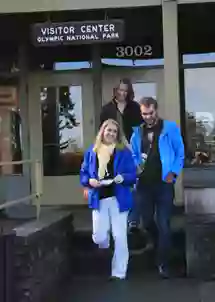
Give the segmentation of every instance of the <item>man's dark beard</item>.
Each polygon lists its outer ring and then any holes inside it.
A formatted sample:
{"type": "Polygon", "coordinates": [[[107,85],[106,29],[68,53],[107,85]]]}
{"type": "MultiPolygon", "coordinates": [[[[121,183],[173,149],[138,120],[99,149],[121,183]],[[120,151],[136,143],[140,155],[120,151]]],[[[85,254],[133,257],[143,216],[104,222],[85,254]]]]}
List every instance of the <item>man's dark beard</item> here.
{"type": "Polygon", "coordinates": [[[158,116],[154,119],[154,120],[152,124],[148,124],[146,123],[147,128],[151,128],[155,126],[157,123],[159,119],[158,116]]]}

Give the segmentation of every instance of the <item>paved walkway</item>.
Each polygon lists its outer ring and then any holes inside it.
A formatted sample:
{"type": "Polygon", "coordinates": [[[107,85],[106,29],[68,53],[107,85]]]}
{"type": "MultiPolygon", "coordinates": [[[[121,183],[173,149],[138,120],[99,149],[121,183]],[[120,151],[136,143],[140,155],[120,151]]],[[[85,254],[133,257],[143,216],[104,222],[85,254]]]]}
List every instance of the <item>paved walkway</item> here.
{"type": "Polygon", "coordinates": [[[131,277],[128,281],[117,283],[110,283],[103,277],[82,277],[73,279],[69,290],[67,294],[68,300],[64,298],[64,302],[109,302],[132,302],[130,301],[139,302],[215,302],[215,282],[202,283],[195,280],[183,279],[161,280],[153,273],[147,276],[131,277]]]}
{"type": "MultiPolygon", "coordinates": [[[[133,264],[133,268],[129,270],[131,275],[127,281],[118,283],[114,283],[108,282],[100,265],[100,261],[93,261],[94,257],[91,256],[92,266],[96,265],[100,269],[96,269],[97,275],[91,277],[90,273],[85,276],[83,271],[79,276],[75,275],[66,290],[61,290],[64,292],[56,302],[138,302],[215,302],[215,282],[211,282],[205,283],[190,279],[182,278],[176,278],[169,280],[161,280],[154,271],[150,271],[143,273],[141,268],[142,264],[138,259],[133,264]]],[[[85,212],[80,215],[74,215],[75,219],[74,223],[76,228],[80,231],[87,231],[91,230],[91,219],[90,212],[86,210],[85,212]]],[[[179,229],[183,228],[183,217],[176,217],[173,222],[174,229],[179,229]]],[[[81,248],[84,253],[84,258],[79,257],[77,261],[82,261],[84,268],[86,269],[85,265],[88,258],[86,250],[88,243],[81,248]]],[[[91,243],[91,236],[89,236],[89,240],[91,243]]]]}

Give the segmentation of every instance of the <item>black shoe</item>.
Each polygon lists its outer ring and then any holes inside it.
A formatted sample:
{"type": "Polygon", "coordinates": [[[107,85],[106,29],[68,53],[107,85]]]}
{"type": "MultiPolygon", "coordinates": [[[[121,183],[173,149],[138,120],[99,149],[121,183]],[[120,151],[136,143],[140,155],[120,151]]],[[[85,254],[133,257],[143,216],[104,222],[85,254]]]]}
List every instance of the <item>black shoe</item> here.
{"type": "Polygon", "coordinates": [[[121,281],[125,281],[126,279],[113,276],[112,275],[109,279],[110,282],[116,282],[121,281]]]}
{"type": "Polygon", "coordinates": [[[129,222],[128,229],[128,233],[131,234],[138,232],[139,230],[138,226],[136,222],[129,222]]]}
{"type": "Polygon", "coordinates": [[[139,229],[138,228],[135,232],[131,233],[128,234],[128,246],[130,255],[139,255],[144,253],[146,249],[146,241],[145,234],[139,229]]]}
{"type": "Polygon", "coordinates": [[[166,266],[162,265],[159,265],[158,267],[158,271],[161,278],[164,279],[169,279],[170,277],[169,272],[166,266]]]}

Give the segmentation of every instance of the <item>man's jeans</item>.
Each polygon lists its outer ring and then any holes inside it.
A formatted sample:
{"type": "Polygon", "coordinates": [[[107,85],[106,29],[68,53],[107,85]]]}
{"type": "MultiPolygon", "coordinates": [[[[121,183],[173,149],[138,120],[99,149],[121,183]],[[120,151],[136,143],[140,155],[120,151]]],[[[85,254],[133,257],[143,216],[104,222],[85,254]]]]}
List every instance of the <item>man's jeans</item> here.
{"type": "Polygon", "coordinates": [[[133,226],[131,225],[139,226],[140,222],[140,211],[137,197],[137,193],[136,186],[135,187],[133,190],[133,200],[134,202],[133,207],[129,213],[128,219],[129,227],[130,225],[133,226]]]}
{"type": "Polygon", "coordinates": [[[168,261],[168,256],[171,245],[171,239],[170,220],[173,206],[174,192],[174,186],[175,185],[163,182],[158,184],[146,185],[139,184],[136,191],[134,191],[135,197],[135,205],[133,210],[130,214],[129,221],[134,221],[139,224],[140,219],[142,219],[143,227],[150,235],[156,241],[156,230],[154,226],[154,221],[156,221],[157,228],[158,232],[158,264],[162,264],[166,265],[168,261]]]}

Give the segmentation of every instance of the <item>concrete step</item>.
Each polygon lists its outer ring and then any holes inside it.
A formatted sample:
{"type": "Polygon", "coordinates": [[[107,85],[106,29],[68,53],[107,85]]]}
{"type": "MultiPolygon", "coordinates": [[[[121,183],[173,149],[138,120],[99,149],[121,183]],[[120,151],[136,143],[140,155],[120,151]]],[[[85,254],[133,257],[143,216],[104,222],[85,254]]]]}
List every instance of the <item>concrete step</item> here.
{"type": "MultiPolygon", "coordinates": [[[[73,262],[72,260],[73,266],[72,270],[74,275],[108,275],[110,272],[111,264],[111,260],[113,252],[113,242],[111,242],[111,247],[107,250],[101,250],[92,242],[91,233],[90,231],[75,231],[73,238],[73,248],[72,252],[73,262]]],[[[151,252],[139,253],[130,253],[129,268],[129,273],[132,275],[138,275],[145,271],[149,271],[155,269],[155,251],[149,251],[151,252]]],[[[171,254],[171,265],[180,275],[185,273],[185,237],[183,232],[175,232],[173,235],[173,246],[171,254]]],[[[129,243],[131,243],[131,236],[129,236],[129,243]]]]}
{"type": "Polygon", "coordinates": [[[50,209],[43,212],[39,220],[33,220],[14,225],[12,221],[3,224],[4,230],[8,230],[9,234],[2,234],[0,242],[0,253],[4,260],[3,262],[4,278],[2,283],[2,277],[0,274],[0,290],[3,286],[3,290],[5,297],[0,301],[17,302],[38,302],[47,301],[47,295],[54,292],[57,287],[58,289],[59,282],[71,274],[71,247],[73,228],[73,217],[70,211],[54,211],[50,209]]]}
{"type": "MultiPolygon", "coordinates": [[[[129,302],[134,301],[138,302],[142,301],[147,302],[165,302],[169,301],[180,302],[195,302],[199,301],[210,302],[214,301],[214,293],[215,283],[211,284],[209,291],[207,284],[200,284],[195,280],[173,278],[169,280],[164,281],[159,278],[156,272],[144,272],[142,275],[129,277],[127,281],[117,284],[108,282],[107,277],[101,276],[96,276],[90,277],[88,276],[76,277],[69,283],[68,288],[64,290],[63,298],[65,297],[64,302],[81,302],[85,301],[92,302],[129,302]]],[[[62,294],[59,298],[58,302],[62,302],[62,294]]]]}

